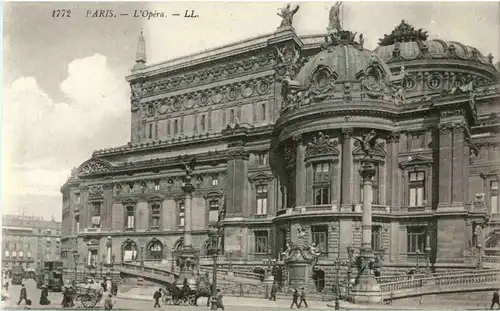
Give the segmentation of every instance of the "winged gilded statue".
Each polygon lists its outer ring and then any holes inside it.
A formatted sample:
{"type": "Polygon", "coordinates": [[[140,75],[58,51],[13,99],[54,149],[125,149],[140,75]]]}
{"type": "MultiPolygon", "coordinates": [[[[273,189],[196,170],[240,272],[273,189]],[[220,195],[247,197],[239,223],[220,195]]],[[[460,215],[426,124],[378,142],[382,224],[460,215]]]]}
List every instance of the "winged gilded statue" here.
{"type": "Polygon", "coordinates": [[[190,179],[192,176],[194,171],[196,160],[196,158],[192,157],[187,163],[183,161],[181,157],[179,155],[178,159],[184,167],[184,169],[186,173],[186,178],[190,179]]]}

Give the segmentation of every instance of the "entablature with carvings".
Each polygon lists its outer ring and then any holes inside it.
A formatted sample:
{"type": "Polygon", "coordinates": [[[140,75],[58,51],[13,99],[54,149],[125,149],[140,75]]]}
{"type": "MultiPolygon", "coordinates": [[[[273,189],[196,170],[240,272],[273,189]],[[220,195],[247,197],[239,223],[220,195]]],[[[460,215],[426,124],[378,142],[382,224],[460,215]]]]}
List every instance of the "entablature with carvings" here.
{"type": "Polygon", "coordinates": [[[131,81],[131,95],[133,98],[149,96],[163,93],[169,91],[177,90],[199,86],[201,85],[247,75],[250,73],[272,69],[276,61],[276,57],[275,53],[269,52],[258,55],[254,55],[245,59],[228,63],[218,64],[212,67],[186,73],[182,73],[178,74],[170,72],[169,77],[156,79],[152,78],[140,80],[140,79],[131,81]]]}
{"type": "Polygon", "coordinates": [[[259,97],[268,96],[273,88],[274,79],[272,71],[265,76],[245,80],[225,85],[218,85],[212,88],[179,94],[165,94],[165,97],[142,101],[139,105],[145,117],[160,117],[167,114],[180,114],[194,109],[217,108],[226,104],[232,106],[247,101],[259,100],[259,97]]]}

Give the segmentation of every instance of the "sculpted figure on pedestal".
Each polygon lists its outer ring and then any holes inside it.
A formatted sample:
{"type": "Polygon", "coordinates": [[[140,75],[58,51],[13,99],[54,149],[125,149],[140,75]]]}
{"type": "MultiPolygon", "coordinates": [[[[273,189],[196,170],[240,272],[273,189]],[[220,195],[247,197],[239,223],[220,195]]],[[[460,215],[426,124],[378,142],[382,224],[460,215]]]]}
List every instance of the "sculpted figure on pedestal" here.
{"type": "Polygon", "coordinates": [[[281,11],[276,14],[282,18],[282,20],[279,28],[284,27],[291,27],[293,23],[293,17],[299,9],[299,6],[296,6],[296,8],[292,10],[290,4],[287,4],[284,8],[278,9],[281,11]]]}
{"type": "Polygon", "coordinates": [[[342,29],[340,14],[340,8],[342,4],[342,1],[337,1],[331,8],[329,14],[329,28],[339,31],[342,29]]]}

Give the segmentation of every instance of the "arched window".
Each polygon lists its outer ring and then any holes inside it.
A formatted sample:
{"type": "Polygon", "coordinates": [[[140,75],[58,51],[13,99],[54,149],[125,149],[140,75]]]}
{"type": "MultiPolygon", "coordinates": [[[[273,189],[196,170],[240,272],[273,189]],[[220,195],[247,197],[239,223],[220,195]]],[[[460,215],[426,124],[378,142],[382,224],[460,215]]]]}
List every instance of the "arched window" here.
{"type": "Polygon", "coordinates": [[[126,240],[128,241],[125,241],[122,247],[122,261],[127,262],[133,261],[137,259],[137,246],[135,242],[131,240],[126,240]]]}
{"type": "Polygon", "coordinates": [[[148,258],[151,259],[159,260],[163,259],[163,244],[158,240],[154,240],[149,244],[148,249],[148,258]]]}
{"type": "Polygon", "coordinates": [[[182,250],[184,245],[183,243],[183,239],[182,238],[178,240],[174,245],[174,251],[180,251],[182,250]]]}

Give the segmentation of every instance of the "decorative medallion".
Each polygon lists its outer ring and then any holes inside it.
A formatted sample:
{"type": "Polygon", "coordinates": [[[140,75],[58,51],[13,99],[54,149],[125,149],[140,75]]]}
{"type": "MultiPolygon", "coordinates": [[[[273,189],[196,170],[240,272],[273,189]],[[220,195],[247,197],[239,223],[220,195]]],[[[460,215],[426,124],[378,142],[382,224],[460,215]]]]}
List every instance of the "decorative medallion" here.
{"type": "Polygon", "coordinates": [[[251,85],[247,85],[243,87],[242,92],[243,97],[250,97],[253,93],[253,89],[251,85]]]}
{"type": "Polygon", "coordinates": [[[230,100],[233,100],[237,98],[238,96],[238,90],[237,92],[236,88],[232,87],[233,88],[230,88],[227,94],[227,98],[230,100]]]}
{"type": "Polygon", "coordinates": [[[168,109],[168,105],[165,103],[164,103],[158,108],[158,112],[161,114],[165,114],[166,113],[168,109]]]}
{"type": "Polygon", "coordinates": [[[212,97],[212,102],[216,104],[220,103],[223,99],[223,95],[219,92],[215,93],[212,97]]]}
{"type": "Polygon", "coordinates": [[[194,108],[193,107],[195,103],[195,100],[193,98],[189,98],[185,100],[184,106],[187,110],[188,109],[194,108]]]}
{"type": "Polygon", "coordinates": [[[268,92],[270,87],[268,82],[264,81],[260,82],[257,88],[258,93],[260,94],[264,94],[268,92]]]}
{"type": "Polygon", "coordinates": [[[148,116],[153,116],[155,111],[154,106],[155,105],[151,104],[147,106],[147,108],[146,112],[148,116]]]}
{"type": "Polygon", "coordinates": [[[179,99],[175,99],[172,106],[173,110],[177,111],[181,109],[182,105],[180,100],[179,99]]]}
{"type": "Polygon", "coordinates": [[[410,77],[406,77],[404,82],[404,86],[405,90],[409,91],[413,90],[416,86],[416,80],[410,77]]]}
{"type": "Polygon", "coordinates": [[[200,106],[206,106],[208,104],[209,100],[209,98],[207,94],[203,94],[202,96],[201,94],[200,100],[199,102],[200,106]]]}
{"type": "Polygon", "coordinates": [[[428,87],[432,89],[436,89],[440,87],[441,83],[441,79],[437,76],[432,76],[429,81],[428,83],[428,87]]]}

